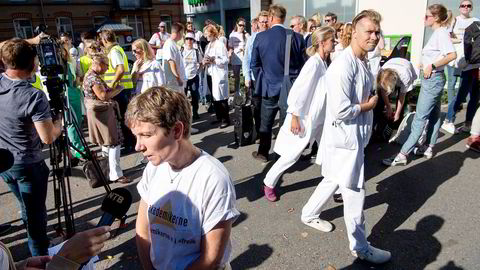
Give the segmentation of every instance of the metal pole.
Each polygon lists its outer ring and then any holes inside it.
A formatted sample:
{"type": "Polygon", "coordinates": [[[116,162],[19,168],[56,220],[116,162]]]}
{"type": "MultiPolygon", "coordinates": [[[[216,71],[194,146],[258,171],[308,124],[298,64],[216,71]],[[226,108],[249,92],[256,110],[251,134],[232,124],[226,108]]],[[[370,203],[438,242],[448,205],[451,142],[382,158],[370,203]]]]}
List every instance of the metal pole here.
{"type": "Polygon", "coordinates": [[[41,8],[42,17],[44,22],[44,25],[47,27],[45,15],[43,0],[40,0],[41,8]]]}

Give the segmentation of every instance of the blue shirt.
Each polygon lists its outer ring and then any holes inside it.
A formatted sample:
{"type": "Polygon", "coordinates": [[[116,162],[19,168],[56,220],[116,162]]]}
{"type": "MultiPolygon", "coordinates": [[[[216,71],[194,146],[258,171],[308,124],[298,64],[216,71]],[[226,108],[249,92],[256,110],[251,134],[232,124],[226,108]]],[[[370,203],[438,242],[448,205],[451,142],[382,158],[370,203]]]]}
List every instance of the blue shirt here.
{"type": "Polygon", "coordinates": [[[244,58],[243,59],[242,65],[243,73],[245,77],[245,80],[252,81],[250,80],[255,80],[252,70],[250,66],[252,54],[253,44],[257,34],[257,32],[254,32],[248,40],[246,46],[246,54],[244,58]]]}

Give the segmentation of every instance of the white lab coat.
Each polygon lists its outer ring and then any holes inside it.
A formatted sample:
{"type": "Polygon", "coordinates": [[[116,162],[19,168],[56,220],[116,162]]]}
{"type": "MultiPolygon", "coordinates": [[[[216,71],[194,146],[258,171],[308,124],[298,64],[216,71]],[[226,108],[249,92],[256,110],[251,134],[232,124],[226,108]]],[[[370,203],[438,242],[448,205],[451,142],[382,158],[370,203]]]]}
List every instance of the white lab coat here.
{"type": "Polygon", "coordinates": [[[330,66],[325,76],[327,95],[325,123],[316,162],[322,164],[322,175],[343,187],[350,188],[364,188],[364,149],[367,145],[371,135],[373,118],[373,111],[361,112],[359,104],[367,102],[372,90],[374,78],[366,62],[362,61],[355,56],[350,45],[330,66]]]}
{"type": "Polygon", "coordinates": [[[207,70],[208,74],[212,77],[212,86],[211,93],[215,101],[218,101],[228,99],[229,95],[228,88],[228,65],[229,61],[228,57],[227,50],[224,43],[218,39],[208,44],[205,50],[205,56],[215,57],[215,63],[208,66],[207,70]]]}
{"type": "Polygon", "coordinates": [[[290,90],[287,101],[288,106],[286,118],[278,134],[274,147],[274,151],[281,156],[290,155],[294,158],[300,155],[309,142],[315,140],[319,141],[325,114],[324,104],[326,93],[325,88],[320,86],[322,84],[321,79],[326,72],[327,68],[326,64],[317,53],[306,62],[294,84],[290,90]],[[291,132],[291,126],[292,114],[296,115],[300,118],[300,122],[304,130],[303,134],[296,135],[291,132]]]}

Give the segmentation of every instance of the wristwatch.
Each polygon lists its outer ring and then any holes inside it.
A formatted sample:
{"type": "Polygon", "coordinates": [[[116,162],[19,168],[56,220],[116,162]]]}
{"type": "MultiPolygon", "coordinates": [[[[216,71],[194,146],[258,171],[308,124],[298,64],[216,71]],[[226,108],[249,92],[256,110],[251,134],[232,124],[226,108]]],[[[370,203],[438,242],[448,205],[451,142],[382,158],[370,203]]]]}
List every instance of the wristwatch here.
{"type": "Polygon", "coordinates": [[[436,68],[435,64],[433,63],[430,65],[432,66],[432,70],[435,70],[436,68]]]}

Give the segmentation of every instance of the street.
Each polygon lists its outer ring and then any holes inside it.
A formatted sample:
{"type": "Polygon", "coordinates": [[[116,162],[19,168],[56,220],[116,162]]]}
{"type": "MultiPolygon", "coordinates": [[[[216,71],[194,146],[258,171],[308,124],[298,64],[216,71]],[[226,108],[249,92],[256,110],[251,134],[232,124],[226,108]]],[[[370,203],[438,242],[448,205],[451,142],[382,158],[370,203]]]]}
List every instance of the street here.
{"type": "MultiPolygon", "coordinates": [[[[432,160],[416,157],[405,167],[387,168],[381,164],[381,160],[398,152],[401,145],[391,144],[371,144],[366,150],[366,196],[364,210],[369,240],[373,245],[392,252],[392,261],[382,266],[375,266],[361,262],[350,255],[343,217],[343,206],[330,200],[321,217],[334,223],[335,231],[328,233],[319,232],[300,223],[300,211],[321,179],[320,166],[308,161],[301,160],[284,175],[277,189],[280,199],[274,204],[263,198],[262,184],[263,178],[274,161],[264,164],[252,159],[251,152],[257,150],[257,145],[250,145],[236,149],[233,145],[233,126],[223,129],[214,128],[210,123],[215,116],[206,113],[202,105],[201,119],[192,125],[201,132],[191,137],[193,143],[221,161],[229,171],[236,186],[237,208],[242,214],[234,224],[231,238],[233,246],[231,265],[233,269],[460,269],[478,269],[480,264],[480,237],[479,218],[480,201],[477,196],[480,189],[479,154],[464,148],[467,134],[451,135],[440,132],[439,141],[434,149],[435,155],[432,160]]],[[[137,165],[142,155],[135,153],[122,157],[122,164],[127,176],[136,179],[130,185],[113,184],[111,188],[124,187],[131,191],[134,201],[128,213],[127,226],[119,230],[119,234],[108,241],[96,265],[96,269],[141,269],[137,256],[135,241],[135,221],[139,198],[136,186],[142,174],[143,166],[137,165]]],[[[105,192],[104,188],[91,189],[84,178],[80,167],[76,167],[70,180],[74,205],[76,228],[80,231],[95,226],[102,214],[100,208],[105,192]]],[[[12,223],[12,230],[0,236],[0,240],[10,247],[15,260],[24,259],[28,254],[25,229],[21,225],[18,203],[4,182],[0,187],[0,223],[12,223]]],[[[53,200],[52,185],[50,181],[47,203],[49,231],[51,239],[55,237],[54,227],[58,220],[53,200]]],[[[457,124],[462,123],[465,116],[464,111],[457,116],[457,124]]]]}

